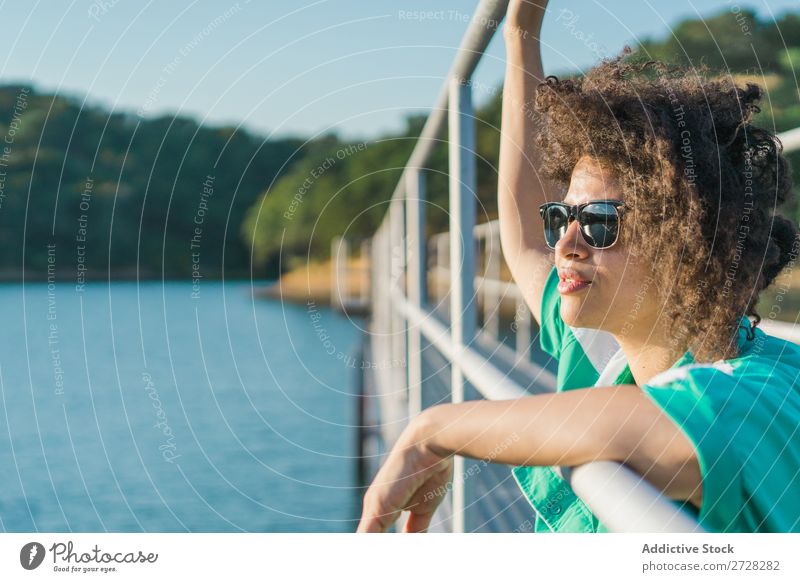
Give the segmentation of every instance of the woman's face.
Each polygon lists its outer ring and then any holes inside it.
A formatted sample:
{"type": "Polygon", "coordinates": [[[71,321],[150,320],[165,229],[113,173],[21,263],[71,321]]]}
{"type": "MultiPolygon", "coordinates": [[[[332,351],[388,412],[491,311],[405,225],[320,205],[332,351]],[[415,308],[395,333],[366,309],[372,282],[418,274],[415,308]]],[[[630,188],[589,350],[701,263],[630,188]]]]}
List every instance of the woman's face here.
{"type": "MultiPolygon", "coordinates": [[[[561,297],[561,317],[570,326],[605,330],[617,336],[629,334],[635,322],[638,329],[648,328],[656,321],[658,312],[657,291],[654,283],[649,277],[649,266],[639,261],[621,241],[606,249],[595,249],[588,245],[581,235],[577,221],[572,221],[555,247],[555,265],[559,272],[559,293],[561,297]],[[577,285],[568,283],[569,278],[591,282],[587,285],[577,285]]],[[[622,192],[613,175],[592,157],[583,156],[573,168],[569,189],[563,201],[572,205],[599,199],[622,200],[622,192]]],[[[632,217],[629,212],[622,220],[632,217]]]]}

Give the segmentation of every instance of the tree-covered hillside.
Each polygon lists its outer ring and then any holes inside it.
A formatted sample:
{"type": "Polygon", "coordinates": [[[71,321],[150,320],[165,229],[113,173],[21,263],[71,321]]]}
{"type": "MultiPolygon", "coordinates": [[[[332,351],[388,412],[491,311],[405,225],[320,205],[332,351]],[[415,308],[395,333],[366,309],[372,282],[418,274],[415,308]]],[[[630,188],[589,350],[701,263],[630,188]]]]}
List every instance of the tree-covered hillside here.
{"type": "Polygon", "coordinates": [[[265,140],[242,129],[202,126],[188,117],[141,118],[132,114],[112,113],[98,106],[86,106],[79,99],[38,93],[34,88],[25,86],[0,86],[0,217],[0,275],[8,280],[26,278],[42,278],[49,271],[62,280],[113,277],[151,277],[186,278],[197,272],[210,279],[221,275],[224,258],[226,276],[249,275],[249,248],[245,247],[238,232],[245,212],[280,170],[289,171],[298,158],[283,166],[302,141],[298,139],[265,140]]]}

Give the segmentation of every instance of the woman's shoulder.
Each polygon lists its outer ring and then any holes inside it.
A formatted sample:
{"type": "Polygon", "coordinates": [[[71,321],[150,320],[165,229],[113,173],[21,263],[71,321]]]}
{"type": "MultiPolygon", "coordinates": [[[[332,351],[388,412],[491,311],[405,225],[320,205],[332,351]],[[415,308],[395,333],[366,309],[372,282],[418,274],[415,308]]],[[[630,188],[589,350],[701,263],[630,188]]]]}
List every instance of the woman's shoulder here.
{"type": "Polygon", "coordinates": [[[655,376],[641,389],[676,422],[695,445],[703,474],[704,492],[704,517],[712,527],[724,531],[794,531],[800,523],[800,502],[795,501],[800,490],[800,443],[795,436],[800,422],[800,346],[757,330],[753,340],[747,340],[738,357],[709,363],[691,363],[675,367],[655,376]]]}
{"type": "Polygon", "coordinates": [[[798,380],[800,376],[800,346],[795,343],[769,334],[760,329],[756,328],[754,338],[742,345],[739,357],[727,361],[731,366],[734,377],[747,384],[768,385],[775,387],[783,387],[789,390],[798,391],[798,380]]]}
{"type": "Polygon", "coordinates": [[[661,387],[676,384],[728,384],[732,383],[736,386],[762,385],[766,383],[780,384],[788,388],[797,388],[800,377],[800,345],[768,334],[757,328],[753,339],[740,343],[740,354],[734,358],[701,363],[693,362],[671,368],[653,377],[647,384],[651,386],[661,387]]]}
{"type": "Polygon", "coordinates": [[[643,388],[647,392],[659,394],[662,400],[674,398],[682,401],[688,406],[703,408],[712,413],[715,418],[738,426],[742,422],[749,424],[781,424],[785,421],[791,424],[800,422],[800,345],[769,335],[757,329],[754,339],[746,342],[738,357],[709,363],[692,363],[671,368],[653,377],[643,388]]]}

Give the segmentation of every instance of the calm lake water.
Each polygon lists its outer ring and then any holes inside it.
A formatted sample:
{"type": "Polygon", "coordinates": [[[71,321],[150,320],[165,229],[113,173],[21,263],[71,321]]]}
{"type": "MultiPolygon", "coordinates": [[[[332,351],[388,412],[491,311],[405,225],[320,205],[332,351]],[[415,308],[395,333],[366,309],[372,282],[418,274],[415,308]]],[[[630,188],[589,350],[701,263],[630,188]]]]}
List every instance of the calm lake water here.
{"type": "Polygon", "coordinates": [[[3,327],[3,348],[0,354],[0,529],[7,531],[354,531],[360,505],[355,489],[355,370],[352,359],[361,338],[361,325],[327,309],[251,299],[249,283],[202,283],[198,297],[193,299],[191,283],[92,283],[79,292],[70,284],[0,285],[0,315],[3,327]]]}

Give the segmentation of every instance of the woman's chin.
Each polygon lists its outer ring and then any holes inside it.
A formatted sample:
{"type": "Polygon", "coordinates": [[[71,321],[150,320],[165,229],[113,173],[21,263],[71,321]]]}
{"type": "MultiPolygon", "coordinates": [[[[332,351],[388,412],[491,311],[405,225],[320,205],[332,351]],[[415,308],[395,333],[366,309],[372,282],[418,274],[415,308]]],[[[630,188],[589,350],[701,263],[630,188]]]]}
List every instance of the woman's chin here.
{"type": "Polygon", "coordinates": [[[595,309],[591,308],[583,301],[577,298],[568,298],[562,297],[561,307],[560,312],[562,320],[568,325],[572,327],[579,328],[600,329],[601,322],[597,321],[597,317],[593,317],[596,313],[595,309]]]}
{"type": "Polygon", "coordinates": [[[589,327],[588,323],[579,309],[572,309],[568,308],[566,310],[562,302],[561,315],[562,320],[568,325],[572,327],[589,327]]]}

